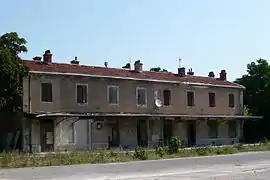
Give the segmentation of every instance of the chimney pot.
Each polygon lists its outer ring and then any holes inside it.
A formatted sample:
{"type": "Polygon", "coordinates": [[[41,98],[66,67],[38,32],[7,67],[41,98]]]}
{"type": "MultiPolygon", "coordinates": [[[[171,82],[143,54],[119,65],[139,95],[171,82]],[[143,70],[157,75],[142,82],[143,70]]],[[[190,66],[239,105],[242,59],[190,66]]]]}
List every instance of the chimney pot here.
{"type": "Polygon", "coordinates": [[[178,68],[178,75],[182,77],[185,76],[185,67],[182,67],[178,68]]]}
{"type": "Polygon", "coordinates": [[[74,60],[69,61],[71,62],[69,63],[74,64],[78,65],[79,63],[78,59],[77,61],[77,56],[75,56],[74,60]]]}
{"type": "Polygon", "coordinates": [[[215,75],[213,71],[210,71],[208,75],[208,77],[215,77],[215,75]]]}
{"type": "Polygon", "coordinates": [[[192,69],[193,68],[189,69],[190,70],[186,73],[189,75],[194,75],[194,71],[193,73],[192,69]]]}
{"type": "Polygon", "coordinates": [[[225,81],[227,80],[227,75],[226,70],[221,70],[220,74],[220,78],[218,79],[225,81]]]}
{"type": "Polygon", "coordinates": [[[32,58],[34,59],[32,60],[37,61],[41,61],[42,58],[40,57],[36,56],[32,58]]]}
{"type": "Polygon", "coordinates": [[[52,55],[50,50],[46,50],[43,56],[43,61],[48,64],[51,63],[52,63],[52,55]]]}
{"type": "Polygon", "coordinates": [[[134,71],[137,72],[141,72],[142,70],[142,68],[143,64],[139,61],[141,60],[137,60],[136,62],[135,60],[134,67],[134,71]]]}

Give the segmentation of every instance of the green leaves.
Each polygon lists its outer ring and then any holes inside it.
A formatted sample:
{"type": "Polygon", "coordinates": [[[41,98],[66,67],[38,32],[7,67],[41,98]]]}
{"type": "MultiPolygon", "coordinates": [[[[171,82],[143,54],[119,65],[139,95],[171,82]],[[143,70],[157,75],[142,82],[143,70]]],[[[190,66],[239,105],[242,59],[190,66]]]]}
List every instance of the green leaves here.
{"type": "Polygon", "coordinates": [[[26,44],[26,40],[24,38],[20,38],[16,32],[10,32],[12,33],[7,33],[1,36],[0,37],[0,113],[8,114],[16,112],[21,109],[22,103],[23,87],[22,85],[23,81],[23,77],[27,76],[28,72],[28,68],[24,65],[22,60],[17,56],[22,52],[27,52],[26,44]]]}

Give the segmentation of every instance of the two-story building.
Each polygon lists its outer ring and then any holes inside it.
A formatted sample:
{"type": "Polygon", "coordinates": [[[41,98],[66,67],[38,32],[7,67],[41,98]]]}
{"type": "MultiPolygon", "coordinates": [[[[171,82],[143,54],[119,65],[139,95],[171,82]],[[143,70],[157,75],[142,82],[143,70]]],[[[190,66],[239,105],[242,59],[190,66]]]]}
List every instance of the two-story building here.
{"type": "Polygon", "coordinates": [[[172,136],[177,136],[186,144],[190,146],[197,145],[209,145],[230,144],[238,142],[242,136],[243,120],[256,119],[256,117],[243,116],[243,86],[227,81],[225,69],[221,71],[219,77],[215,77],[214,73],[210,71],[207,77],[196,76],[190,70],[187,74],[184,67],[178,68],[178,73],[143,71],[143,64],[139,61],[135,61],[134,68],[115,68],[80,65],[76,57],[70,64],[53,62],[52,55],[48,49],[43,56],[24,61],[25,65],[29,67],[30,73],[28,77],[24,79],[24,98],[23,98],[25,117],[23,121],[23,142],[25,150],[41,151],[58,150],[104,148],[114,147],[133,148],[138,145],[151,147],[156,146],[160,143],[167,143],[172,136]]]}

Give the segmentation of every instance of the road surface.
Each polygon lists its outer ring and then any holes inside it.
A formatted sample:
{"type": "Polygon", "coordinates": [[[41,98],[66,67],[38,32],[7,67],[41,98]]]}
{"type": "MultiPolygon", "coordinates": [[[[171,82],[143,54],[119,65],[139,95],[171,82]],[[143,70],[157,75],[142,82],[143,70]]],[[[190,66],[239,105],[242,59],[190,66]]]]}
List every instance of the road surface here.
{"type": "Polygon", "coordinates": [[[33,179],[38,180],[117,180],[115,179],[124,180],[136,180],[140,179],[149,180],[184,180],[207,179],[226,180],[231,179],[238,180],[242,179],[245,180],[270,179],[270,152],[255,152],[251,153],[245,153],[230,155],[203,157],[186,158],[165,160],[123,163],[92,165],[59,166],[55,167],[30,168],[12,169],[0,170],[0,180],[29,180],[33,179]]]}

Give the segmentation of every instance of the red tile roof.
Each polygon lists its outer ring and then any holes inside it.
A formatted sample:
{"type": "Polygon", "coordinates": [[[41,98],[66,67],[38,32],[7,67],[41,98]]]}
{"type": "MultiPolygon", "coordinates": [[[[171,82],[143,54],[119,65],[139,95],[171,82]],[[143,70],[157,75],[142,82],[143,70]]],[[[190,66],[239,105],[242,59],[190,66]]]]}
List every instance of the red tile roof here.
{"type": "Polygon", "coordinates": [[[24,62],[28,68],[32,71],[52,72],[63,73],[71,73],[91,75],[108,76],[127,78],[133,78],[150,80],[173,81],[184,82],[197,83],[201,83],[205,84],[230,86],[241,87],[240,85],[227,81],[217,80],[216,78],[197,76],[186,75],[185,77],[181,77],[176,75],[177,74],[162,72],[144,71],[140,73],[137,73],[131,70],[127,69],[111,68],[92,66],[80,65],[76,65],[64,63],[57,63],[45,64],[41,62],[37,62],[33,60],[24,60],[24,62]]]}

